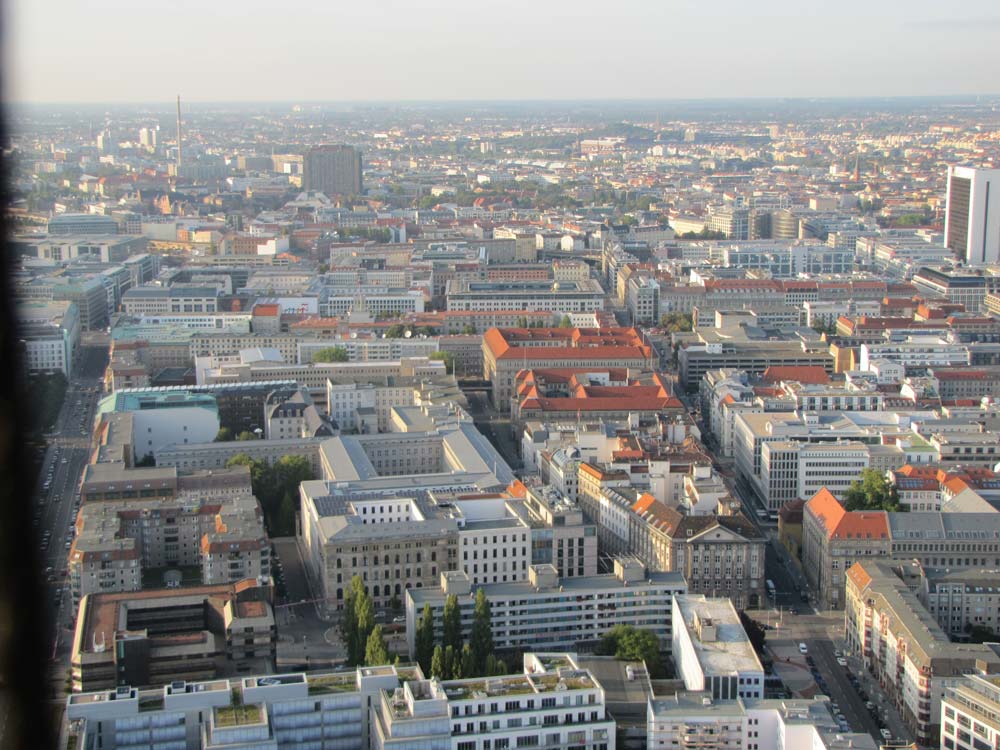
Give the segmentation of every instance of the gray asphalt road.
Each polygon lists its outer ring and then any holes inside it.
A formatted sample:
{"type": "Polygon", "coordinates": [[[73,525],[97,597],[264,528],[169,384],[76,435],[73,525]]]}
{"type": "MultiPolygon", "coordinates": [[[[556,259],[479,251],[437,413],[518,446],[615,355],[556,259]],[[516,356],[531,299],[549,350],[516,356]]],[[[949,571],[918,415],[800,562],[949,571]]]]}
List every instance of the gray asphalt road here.
{"type": "Polygon", "coordinates": [[[68,546],[72,538],[77,510],[77,493],[81,477],[89,456],[89,443],[97,402],[101,395],[99,391],[108,352],[100,347],[82,347],[78,356],[76,372],[70,380],[62,409],[52,432],[47,436],[48,446],[39,478],[33,517],[33,530],[37,534],[44,565],[53,580],[47,583],[46,602],[50,616],[57,625],[56,638],[52,645],[51,655],[54,661],[54,678],[61,680],[68,662],[71,629],[75,615],[68,593],[68,582],[65,576],[68,546]]]}

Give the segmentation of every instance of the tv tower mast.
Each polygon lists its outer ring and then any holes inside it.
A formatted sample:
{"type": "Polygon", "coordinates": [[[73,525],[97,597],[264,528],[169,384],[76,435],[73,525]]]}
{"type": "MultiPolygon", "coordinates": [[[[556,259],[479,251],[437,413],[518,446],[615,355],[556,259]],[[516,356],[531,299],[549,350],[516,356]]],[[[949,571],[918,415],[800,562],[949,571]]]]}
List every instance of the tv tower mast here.
{"type": "Polygon", "coordinates": [[[178,94],[177,99],[177,155],[176,164],[178,173],[182,164],[182,129],[181,106],[180,97],[178,94]]]}

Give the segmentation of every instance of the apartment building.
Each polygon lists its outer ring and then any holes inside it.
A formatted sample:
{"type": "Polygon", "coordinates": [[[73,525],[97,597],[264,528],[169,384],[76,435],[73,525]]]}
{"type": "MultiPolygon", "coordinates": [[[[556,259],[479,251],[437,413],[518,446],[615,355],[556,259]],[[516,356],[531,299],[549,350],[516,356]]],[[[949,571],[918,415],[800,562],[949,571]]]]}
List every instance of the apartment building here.
{"type": "Polygon", "coordinates": [[[229,583],[240,579],[270,576],[270,542],[264,529],[260,506],[247,487],[242,493],[232,493],[228,487],[216,492],[209,488],[193,492],[182,491],[174,495],[169,481],[143,476],[151,471],[165,473],[170,469],[135,469],[122,471],[112,463],[87,466],[89,477],[85,475],[86,499],[76,519],[76,534],[69,553],[69,579],[74,602],[91,593],[139,591],[143,586],[143,575],[181,566],[198,568],[202,584],[229,583]],[[104,484],[104,493],[96,492],[98,484],[104,484]],[[160,493],[173,495],[156,497],[160,493]]]}
{"type": "Polygon", "coordinates": [[[72,689],[77,692],[111,689],[121,685],[164,685],[180,680],[210,680],[226,670],[269,669],[275,656],[276,632],[269,587],[259,585],[257,579],[242,579],[229,584],[123,593],[97,593],[84,596],[80,604],[72,646],[71,663],[72,689]]]}
{"type": "Polygon", "coordinates": [[[460,570],[442,573],[439,586],[434,588],[408,589],[406,593],[406,636],[410,656],[414,657],[416,630],[425,606],[430,605],[435,624],[436,639],[440,639],[445,601],[451,595],[458,597],[463,638],[467,640],[471,631],[477,590],[482,590],[490,604],[493,641],[495,649],[522,650],[531,647],[555,650],[590,650],[613,626],[626,625],[656,632],[663,649],[669,648],[671,633],[670,605],[672,598],[688,590],[681,574],[649,571],[636,559],[623,558],[614,560],[614,573],[561,579],[551,564],[529,565],[527,580],[511,583],[487,583],[475,588],[468,574],[460,570]]]}
{"type": "Polygon", "coordinates": [[[916,597],[886,564],[875,561],[861,561],[847,572],[845,624],[845,635],[850,648],[859,654],[894,702],[920,745],[937,741],[940,733],[942,702],[948,688],[961,684],[967,674],[983,669],[994,672],[1000,667],[1000,656],[988,645],[952,642],[916,597]]]}

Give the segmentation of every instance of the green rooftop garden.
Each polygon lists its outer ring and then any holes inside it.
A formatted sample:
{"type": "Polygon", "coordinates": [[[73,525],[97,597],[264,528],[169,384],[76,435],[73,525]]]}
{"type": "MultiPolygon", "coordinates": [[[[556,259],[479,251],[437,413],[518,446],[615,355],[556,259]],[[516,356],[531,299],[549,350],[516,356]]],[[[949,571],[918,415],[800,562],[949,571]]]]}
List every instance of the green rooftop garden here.
{"type": "Polygon", "coordinates": [[[225,707],[219,707],[215,708],[215,727],[230,727],[247,725],[260,723],[263,719],[263,713],[260,705],[253,704],[246,705],[233,705],[225,707]]]}

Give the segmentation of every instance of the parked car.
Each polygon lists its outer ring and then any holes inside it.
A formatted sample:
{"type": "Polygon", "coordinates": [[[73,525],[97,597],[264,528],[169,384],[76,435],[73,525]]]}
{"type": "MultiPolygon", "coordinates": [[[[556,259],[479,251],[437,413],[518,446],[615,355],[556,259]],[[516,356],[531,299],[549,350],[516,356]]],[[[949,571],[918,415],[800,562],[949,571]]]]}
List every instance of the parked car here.
{"type": "Polygon", "coordinates": [[[804,642],[800,642],[798,645],[799,652],[804,655],[809,653],[808,652],[808,648],[807,646],[804,642]]]}

